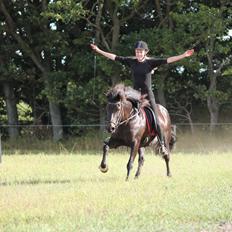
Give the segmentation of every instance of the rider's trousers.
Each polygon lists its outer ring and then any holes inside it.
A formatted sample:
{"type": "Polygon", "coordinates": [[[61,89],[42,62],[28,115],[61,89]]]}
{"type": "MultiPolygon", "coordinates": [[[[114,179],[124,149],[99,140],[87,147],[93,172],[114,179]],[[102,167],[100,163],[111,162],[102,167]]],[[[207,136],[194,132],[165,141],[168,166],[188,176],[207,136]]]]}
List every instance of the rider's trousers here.
{"type": "Polygon", "coordinates": [[[158,110],[154,95],[152,89],[148,89],[148,93],[147,91],[149,102],[150,100],[151,107],[153,110],[156,118],[157,134],[158,134],[159,140],[161,144],[165,144],[163,132],[160,126],[160,124],[158,116],[158,110]]]}

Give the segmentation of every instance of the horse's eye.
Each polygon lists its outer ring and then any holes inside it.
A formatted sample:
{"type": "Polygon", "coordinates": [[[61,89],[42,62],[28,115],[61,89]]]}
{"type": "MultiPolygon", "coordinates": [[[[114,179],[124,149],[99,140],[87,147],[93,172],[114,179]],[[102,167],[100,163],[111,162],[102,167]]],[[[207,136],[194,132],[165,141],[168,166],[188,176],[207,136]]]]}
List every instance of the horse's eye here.
{"type": "Polygon", "coordinates": [[[116,105],[117,109],[120,109],[121,103],[117,103],[116,105]]]}

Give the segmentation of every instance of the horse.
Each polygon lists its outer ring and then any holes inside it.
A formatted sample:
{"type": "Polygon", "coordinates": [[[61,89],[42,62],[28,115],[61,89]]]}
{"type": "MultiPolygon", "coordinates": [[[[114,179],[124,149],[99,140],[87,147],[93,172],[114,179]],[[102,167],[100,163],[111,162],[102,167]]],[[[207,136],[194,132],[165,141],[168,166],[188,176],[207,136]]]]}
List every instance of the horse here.
{"type": "MultiPolygon", "coordinates": [[[[160,144],[158,140],[156,130],[152,133],[151,125],[149,124],[147,115],[150,111],[150,104],[145,95],[143,95],[138,91],[129,86],[125,86],[124,84],[118,84],[109,90],[106,96],[108,101],[106,108],[107,114],[107,125],[106,125],[108,132],[112,134],[108,139],[104,141],[103,150],[103,157],[99,169],[105,174],[108,170],[107,158],[109,149],[124,146],[130,147],[130,156],[127,165],[127,173],[126,180],[128,180],[137,152],[138,154],[138,167],[134,178],[139,178],[144,161],[144,147],[148,146],[152,144],[154,145],[156,153],[160,153],[160,144]]],[[[166,164],[167,176],[171,177],[170,167],[169,169],[170,152],[172,149],[175,142],[175,138],[172,132],[170,116],[166,108],[161,105],[157,104],[157,116],[164,135],[164,140],[169,154],[163,155],[166,164]]]]}

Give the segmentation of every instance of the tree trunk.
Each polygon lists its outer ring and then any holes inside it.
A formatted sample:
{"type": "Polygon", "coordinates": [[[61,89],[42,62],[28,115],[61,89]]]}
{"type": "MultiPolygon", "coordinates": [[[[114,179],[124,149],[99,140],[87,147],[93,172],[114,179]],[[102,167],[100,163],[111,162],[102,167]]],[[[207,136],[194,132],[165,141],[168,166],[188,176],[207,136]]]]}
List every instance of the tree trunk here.
{"type": "Polygon", "coordinates": [[[207,102],[208,110],[210,114],[210,132],[213,132],[215,129],[216,124],[218,123],[219,109],[219,103],[217,97],[214,96],[214,93],[217,89],[217,77],[214,73],[213,75],[213,66],[211,65],[209,66],[211,71],[209,73],[210,85],[208,90],[210,94],[209,95],[207,98],[207,102]]]}
{"type": "Polygon", "coordinates": [[[17,110],[16,101],[13,88],[11,84],[8,82],[4,82],[3,85],[3,89],[5,97],[7,113],[8,122],[9,128],[8,126],[8,131],[10,139],[15,139],[19,136],[18,119],[18,115],[17,110]]]}
{"type": "Polygon", "coordinates": [[[63,138],[63,128],[62,124],[60,108],[58,104],[49,100],[49,108],[51,117],[53,133],[53,140],[56,142],[63,138]]]}
{"type": "Polygon", "coordinates": [[[215,42],[214,38],[210,38],[209,42],[207,47],[209,51],[207,54],[208,66],[208,77],[210,81],[210,83],[208,91],[209,94],[207,98],[207,104],[210,115],[210,132],[213,132],[215,129],[216,124],[218,123],[219,107],[219,103],[217,98],[214,93],[217,89],[217,72],[215,72],[213,64],[213,58],[214,40],[215,42]]]}
{"type": "Polygon", "coordinates": [[[159,88],[157,92],[158,94],[159,103],[165,107],[166,107],[166,102],[163,88],[159,88]]]}
{"type": "MultiPolygon", "coordinates": [[[[118,4],[114,3],[112,5],[112,1],[111,0],[107,0],[109,1],[106,1],[106,6],[112,20],[112,24],[111,41],[111,45],[110,43],[111,50],[114,54],[119,42],[120,32],[121,23],[119,18],[118,15],[118,4]]],[[[114,70],[117,72],[115,74],[111,76],[111,80],[113,86],[114,85],[120,81],[120,77],[119,72],[118,70],[114,70]]]]}
{"type": "Polygon", "coordinates": [[[157,12],[157,15],[159,19],[159,22],[162,23],[164,19],[163,16],[163,15],[160,4],[160,0],[155,0],[155,4],[157,12]]]}
{"type": "Polygon", "coordinates": [[[191,132],[192,136],[193,135],[195,131],[194,129],[194,125],[191,117],[191,112],[190,114],[187,110],[186,115],[190,126],[191,132]]]}
{"type": "Polygon", "coordinates": [[[213,132],[215,129],[216,125],[218,122],[219,110],[219,106],[218,102],[216,98],[212,96],[208,96],[210,97],[207,97],[207,104],[210,115],[210,132],[213,132]]]}
{"type": "Polygon", "coordinates": [[[157,92],[159,103],[165,107],[166,107],[166,101],[164,89],[165,83],[165,81],[168,76],[168,70],[165,68],[160,77],[158,87],[159,87],[157,91],[157,92]]]}
{"type": "Polygon", "coordinates": [[[159,87],[157,91],[159,103],[165,107],[166,107],[166,101],[164,91],[164,84],[166,77],[167,76],[162,76],[160,81],[159,82],[159,87]]]}

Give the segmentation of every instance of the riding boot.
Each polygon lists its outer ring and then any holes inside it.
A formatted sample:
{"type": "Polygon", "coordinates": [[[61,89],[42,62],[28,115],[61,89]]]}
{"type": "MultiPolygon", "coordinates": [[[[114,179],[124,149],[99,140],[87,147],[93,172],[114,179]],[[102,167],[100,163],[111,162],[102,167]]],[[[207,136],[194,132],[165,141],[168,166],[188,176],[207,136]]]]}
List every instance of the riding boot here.
{"type": "Polygon", "coordinates": [[[160,126],[158,115],[158,111],[156,101],[155,103],[155,98],[152,90],[150,89],[148,89],[148,96],[151,104],[151,108],[153,109],[156,119],[156,123],[155,127],[157,131],[158,137],[159,142],[161,147],[161,152],[164,156],[167,155],[168,155],[168,149],[166,147],[165,140],[162,132],[163,132],[160,126]]]}
{"type": "Polygon", "coordinates": [[[160,126],[158,122],[157,121],[157,126],[156,124],[158,138],[161,148],[161,152],[163,156],[168,155],[168,150],[167,150],[163,134],[162,134],[160,126]]]}

